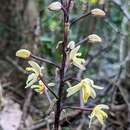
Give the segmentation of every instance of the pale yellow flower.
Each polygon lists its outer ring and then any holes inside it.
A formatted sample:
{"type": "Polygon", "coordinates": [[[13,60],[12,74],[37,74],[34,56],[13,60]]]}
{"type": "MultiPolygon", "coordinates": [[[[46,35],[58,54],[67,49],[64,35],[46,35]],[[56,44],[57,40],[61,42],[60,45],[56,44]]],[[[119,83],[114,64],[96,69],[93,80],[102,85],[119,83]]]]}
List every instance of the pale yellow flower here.
{"type": "Polygon", "coordinates": [[[67,97],[68,97],[74,94],[80,90],[82,90],[82,92],[83,102],[86,103],[87,102],[89,97],[95,98],[96,97],[96,93],[94,89],[94,88],[97,89],[102,89],[104,88],[96,85],[94,85],[94,81],[90,79],[86,78],[87,79],[80,80],[82,81],[78,84],[74,86],[67,89],[67,93],[68,91],[67,97]]]}
{"type": "Polygon", "coordinates": [[[29,63],[30,67],[27,67],[26,70],[27,71],[32,73],[28,76],[26,83],[26,87],[25,88],[32,86],[34,83],[38,81],[40,75],[41,76],[42,75],[41,70],[41,68],[36,62],[32,61],[27,62],[29,63]]]}
{"type": "Polygon", "coordinates": [[[30,87],[40,94],[43,94],[46,88],[45,84],[40,80],[38,85],[33,85],[30,87]]]}
{"type": "Polygon", "coordinates": [[[21,58],[26,59],[30,57],[31,53],[29,50],[23,49],[21,49],[16,52],[16,56],[21,58]]]}
{"type": "Polygon", "coordinates": [[[82,53],[78,53],[78,52],[80,48],[80,46],[78,46],[76,47],[70,51],[69,56],[69,58],[73,65],[74,65],[79,68],[83,70],[85,70],[85,68],[83,64],[85,63],[85,60],[82,58],[80,58],[81,54],[82,53]]]}
{"type": "Polygon", "coordinates": [[[104,124],[104,120],[108,117],[107,113],[102,110],[103,109],[108,109],[110,108],[106,105],[102,104],[95,106],[92,111],[92,112],[89,117],[90,119],[89,127],[90,127],[93,119],[97,118],[99,122],[103,125],[104,124]]]}

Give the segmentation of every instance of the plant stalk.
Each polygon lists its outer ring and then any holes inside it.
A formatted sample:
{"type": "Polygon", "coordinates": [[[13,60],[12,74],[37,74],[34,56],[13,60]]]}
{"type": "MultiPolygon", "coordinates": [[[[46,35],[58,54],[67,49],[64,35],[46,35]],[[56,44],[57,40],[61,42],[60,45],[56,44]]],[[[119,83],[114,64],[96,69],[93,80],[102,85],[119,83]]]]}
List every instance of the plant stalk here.
{"type": "Polygon", "coordinates": [[[62,98],[64,93],[63,94],[64,86],[64,79],[65,75],[66,61],[67,57],[66,50],[68,39],[68,29],[67,31],[68,25],[68,19],[69,21],[68,16],[68,14],[64,13],[64,39],[62,45],[62,57],[63,55],[62,60],[62,62],[60,72],[60,83],[59,87],[58,94],[59,99],[57,100],[55,114],[55,115],[54,130],[58,130],[59,128],[59,123],[61,111],[62,103],[63,103],[62,100],[63,102],[62,98]]]}

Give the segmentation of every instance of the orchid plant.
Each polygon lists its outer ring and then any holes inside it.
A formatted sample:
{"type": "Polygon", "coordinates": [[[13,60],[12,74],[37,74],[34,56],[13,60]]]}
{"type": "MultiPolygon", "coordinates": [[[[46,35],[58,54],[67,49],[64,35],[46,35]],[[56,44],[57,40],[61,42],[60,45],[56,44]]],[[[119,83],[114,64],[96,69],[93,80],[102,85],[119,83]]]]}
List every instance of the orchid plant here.
{"type": "MultiPolygon", "coordinates": [[[[60,48],[61,50],[61,63],[57,64],[47,59],[44,59],[40,57],[36,56],[31,53],[31,51],[25,49],[21,49],[16,52],[16,56],[23,59],[28,60],[29,67],[26,68],[26,70],[29,74],[27,79],[25,88],[29,87],[40,94],[44,94],[45,93],[51,104],[51,99],[49,95],[50,94],[51,94],[55,97],[56,101],[55,105],[54,106],[55,113],[54,126],[54,130],[59,130],[60,122],[60,118],[62,110],[67,108],[64,103],[63,98],[64,97],[69,98],[75,94],[81,91],[81,95],[84,105],[88,102],[91,96],[94,100],[96,97],[96,93],[95,89],[103,90],[102,89],[104,88],[97,85],[95,85],[93,80],[86,77],[80,81],[79,82],[79,83],[75,85],[70,87],[66,90],[64,88],[65,85],[67,80],[65,80],[66,78],[66,74],[69,69],[69,67],[73,65],[79,69],[82,70],[86,70],[85,64],[85,60],[82,56],[82,53],[78,51],[80,51],[81,44],[86,42],[93,43],[98,43],[102,42],[102,40],[98,35],[94,34],[92,34],[87,37],[80,42],[78,43],[73,42],[75,41],[69,41],[68,38],[69,34],[69,30],[70,30],[72,25],[87,16],[90,15],[94,17],[104,17],[106,13],[102,10],[97,8],[91,10],[79,17],[74,20],[74,21],[70,22],[69,16],[72,8],[72,2],[74,2],[74,0],[59,0],[61,1],[52,2],[47,8],[51,11],[59,11],[63,12],[64,31],[63,38],[62,42],[61,43],[62,47],[60,48]],[[44,78],[42,73],[42,69],[38,63],[35,61],[41,61],[52,65],[58,69],[59,69],[59,82],[57,95],[50,87],[56,85],[53,83],[49,83],[47,84],[44,78]],[[64,91],[66,91],[68,95],[65,95],[64,91]],[[49,91],[50,93],[47,92],[49,91]]],[[[88,116],[90,119],[89,128],[91,125],[93,120],[97,118],[99,122],[103,125],[105,120],[108,116],[106,112],[102,110],[110,108],[108,106],[103,104],[99,104],[93,108],[88,108],[83,106],[75,107],[70,106],[69,108],[76,109],[74,108],[81,110],[90,111],[90,115],[88,116]]]]}

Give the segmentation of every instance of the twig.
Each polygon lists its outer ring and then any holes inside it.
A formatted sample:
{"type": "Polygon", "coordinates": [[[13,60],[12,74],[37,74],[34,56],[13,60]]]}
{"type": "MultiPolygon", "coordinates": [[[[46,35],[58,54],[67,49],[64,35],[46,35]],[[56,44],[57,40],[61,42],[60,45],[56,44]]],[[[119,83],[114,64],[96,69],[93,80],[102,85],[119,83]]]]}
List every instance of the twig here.
{"type": "Polygon", "coordinates": [[[57,100],[58,98],[58,96],[53,92],[54,91],[50,89],[41,76],[40,75],[40,80],[44,83],[47,88],[53,95],[57,100]]]}
{"type": "Polygon", "coordinates": [[[26,72],[22,67],[18,65],[18,63],[14,61],[11,57],[7,56],[6,55],[6,60],[12,64],[13,66],[17,68],[17,70],[18,70],[24,74],[26,74],[26,72]]]}
{"type": "Polygon", "coordinates": [[[24,127],[25,129],[25,122],[28,114],[28,110],[30,106],[31,100],[33,93],[31,89],[30,88],[27,92],[25,99],[25,101],[23,107],[23,111],[21,119],[20,125],[18,129],[19,130],[23,130],[24,127]]]}
{"type": "Polygon", "coordinates": [[[100,49],[97,53],[92,56],[90,56],[90,59],[86,60],[85,66],[87,67],[95,58],[99,56],[104,52],[110,50],[110,49],[112,45],[109,45],[105,47],[100,49]]]}
{"type": "Polygon", "coordinates": [[[92,108],[85,108],[72,106],[64,106],[63,105],[62,110],[65,109],[69,108],[70,109],[74,109],[84,111],[92,111],[92,108]]]}
{"type": "Polygon", "coordinates": [[[77,18],[70,23],[70,27],[72,27],[72,25],[84,18],[90,15],[91,13],[92,12],[87,12],[89,13],[86,13],[77,18]]]}
{"type": "Polygon", "coordinates": [[[112,104],[110,107],[110,110],[116,112],[117,111],[121,111],[126,109],[127,107],[127,105],[126,104],[116,105],[112,104]]]}
{"type": "Polygon", "coordinates": [[[60,66],[51,61],[50,60],[39,57],[36,56],[31,54],[31,56],[30,57],[42,62],[48,63],[60,69],[60,66]]]}
{"type": "MultiPolygon", "coordinates": [[[[68,114],[64,117],[61,119],[60,118],[59,124],[63,125],[67,125],[65,124],[69,122],[67,121],[66,120],[66,119],[70,121],[77,119],[77,118],[74,117],[80,116],[82,112],[78,110],[75,110],[75,111],[68,114]]],[[[36,130],[41,128],[45,128],[46,126],[46,122],[44,119],[43,122],[34,124],[32,127],[25,129],[28,130],[36,130]]],[[[54,120],[48,120],[48,122],[51,126],[54,122],[54,120]]]]}
{"type": "Polygon", "coordinates": [[[76,42],[76,46],[78,46],[82,44],[83,44],[83,43],[88,41],[88,38],[87,37],[85,38],[77,43],[76,42]]]}
{"type": "Polygon", "coordinates": [[[119,34],[126,36],[126,35],[128,35],[123,32],[121,32],[123,31],[114,24],[107,18],[103,21],[108,25],[109,25],[110,29],[111,27],[113,31],[119,34]]]}
{"type": "Polygon", "coordinates": [[[69,81],[73,81],[80,82],[80,80],[74,77],[69,77],[65,79],[64,78],[64,82],[69,81]]]}

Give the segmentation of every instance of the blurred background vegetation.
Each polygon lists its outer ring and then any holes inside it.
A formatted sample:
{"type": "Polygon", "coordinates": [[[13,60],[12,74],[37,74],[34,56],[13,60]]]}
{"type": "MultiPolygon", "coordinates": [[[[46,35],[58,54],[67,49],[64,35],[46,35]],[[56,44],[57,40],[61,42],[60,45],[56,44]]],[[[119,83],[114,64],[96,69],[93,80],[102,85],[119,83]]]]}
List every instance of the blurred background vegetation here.
{"type": "MultiPolygon", "coordinates": [[[[0,87],[2,91],[0,93],[0,106],[1,110],[0,115],[0,124],[1,130],[21,130],[25,129],[30,130],[51,130],[53,122],[54,114],[52,111],[48,117],[47,115],[47,111],[49,107],[49,103],[44,95],[38,95],[37,93],[24,89],[26,78],[26,74],[24,70],[27,62],[22,61],[15,57],[16,51],[21,48],[26,48],[38,56],[49,59],[59,64],[61,59],[60,45],[57,47],[59,41],[62,41],[63,37],[63,18],[61,12],[50,12],[48,9],[48,5],[53,1],[49,0],[0,0],[0,87]]],[[[70,15],[70,21],[71,21],[90,10],[94,8],[102,8],[107,14],[105,18],[94,18],[91,16],[85,18],[72,26],[68,40],[78,42],[90,34],[95,33],[102,37],[104,43],[92,45],[84,43],[81,49],[83,55],[87,61],[86,70],[85,72],[78,71],[78,69],[74,67],[70,69],[66,76],[72,75],[80,78],[82,73],[83,73],[82,77],[88,77],[94,80],[99,85],[104,87],[105,89],[97,94],[97,99],[93,101],[90,100],[86,106],[103,103],[110,105],[109,116],[105,124],[102,128],[96,120],[91,129],[94,130],[130,130],[130,56],[130,0],[89,0],[85,10],[83,10],[83,5],[82,0],[75,0],[74,7],[70,15]]],[[[61,124],[64,130],[88,130],[88,113],[83,114],[76,111],[70,110],[62,114],[61,124]]],[[[58,72],[53,66],[42,63],[40,63],[43,67],[43,73],[47,83],[54,82],[58,84],[57,76],[58,72]]],[[[75,96],[65,101],[72,105],[79,104],[78,96],[75,96]]],[[[57,90],[57,85],[51,89],[57,90]]]]}

